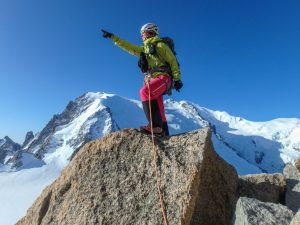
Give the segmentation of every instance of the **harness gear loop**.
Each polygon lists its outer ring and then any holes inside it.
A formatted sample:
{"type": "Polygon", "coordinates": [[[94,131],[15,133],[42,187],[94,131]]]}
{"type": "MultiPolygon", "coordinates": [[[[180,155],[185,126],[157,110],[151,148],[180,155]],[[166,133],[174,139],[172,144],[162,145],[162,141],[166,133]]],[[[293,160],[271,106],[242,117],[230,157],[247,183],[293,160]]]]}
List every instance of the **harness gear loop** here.
{"type": "Polygon", "coordinates": [[[155,173],[156,178],[156,182],[157,190],[159,197],[160,201],[160,205],[162,213],[164,224],[164,225],[168,225],[167,216],[164,202],[163,195],[161,191],[160,184],[160,178],[158,172],[157,163],[157,150],[155,145],[153,129],[152,116],[151,102],[150,91],[150,86],[148,81],[147,84],[149,95],[149,103],[150,117],[151,135],[152,145],[153,161],[155,173]]]}

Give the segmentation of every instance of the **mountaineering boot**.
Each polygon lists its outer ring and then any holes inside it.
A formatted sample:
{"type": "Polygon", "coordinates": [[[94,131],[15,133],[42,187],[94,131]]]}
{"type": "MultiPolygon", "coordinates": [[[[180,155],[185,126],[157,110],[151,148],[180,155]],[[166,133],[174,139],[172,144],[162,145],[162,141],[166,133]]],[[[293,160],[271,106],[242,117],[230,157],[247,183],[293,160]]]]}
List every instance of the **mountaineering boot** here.
{"type": "MultiPolygon", "coordinates": [[[[161,129],[163,128],[157,127],[153,127],[153,134],[156,136],[165,136],[164,133],[165,132],[161,129]]],[[[152,133],[151,130],[151,125],[149,124],[146,126],[142,126],[140,127],[140,131],[147,134],[151,134],[152,133]]]]}
{"type": "Polygon", "coordinates": [[[167,121],[166,121],[162,123],[162,129],[164,133],[165,136],[169,136],[169,132],[168,125],[167,121]]]}
{"type": "Polygon", "coordinates": [[[148,101],[143,101],[142,103],[144,111],[145,114],[148,121],[149,122],[147,126],[142,126],[140,127],[142,131],[144,131],[148,133],[151,133],[151,123],[150,119],[152,118],[153,132],[155,135],[162,135],[163,133],[162,124],[162,120],[157,100],[151,100],[150,102],[148,101]],[[151,106],[151,112],[150,111],[150,104],[151,106]],[[151,118],[150,116],[150,112],[151,114],[151,118]]]}

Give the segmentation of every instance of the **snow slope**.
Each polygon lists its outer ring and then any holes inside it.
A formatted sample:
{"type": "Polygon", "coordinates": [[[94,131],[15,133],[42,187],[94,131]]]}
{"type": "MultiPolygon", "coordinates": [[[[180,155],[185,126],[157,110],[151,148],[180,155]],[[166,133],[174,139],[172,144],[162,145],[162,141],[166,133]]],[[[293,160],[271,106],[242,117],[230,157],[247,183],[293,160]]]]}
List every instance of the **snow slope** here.
{"type": "Polygon", "coordinates": [[[24,169],[17,172],[4,172],[0,173],[0,196],[1,200],[0,215],[0,225],[11,225],[15,224],[18,220],[26,214],[26,210],[32,205],[36,198],[40,195],[42,191],[45,187],[53,182],[59,175],[64,166],[58,162],[53,162],[38,168],[24,169]]]}
{"type": "MultiPolygon", "coordinates": [[[[53,116],[44,129],[33,137],[24,145],[20,156],[13,165],[21,165],[18,172],[0,172],[0,197],[3,201],[0,210],[0,225],[11,225],[25,214],[26,210],[40,193],[42,189],[56,178],[82,145],[90,141],[120,129],[132,127],[138,127],[142,124],[146,124],[144,113],[140,102],[111,94],[89,92],[70,102],[62,113],[53,116]]],[[[165,104],[166,114],[168,120],[170,133],[175,134],[191,131],[202,127],[211,126],[213,132],[212,139],[215,148],[219,155],[235,167],[239,174],[259,173],[263,171],[270,172],[281,172],[285,163],[294,161],[300,154],[300,119],[280,119],[264,122],[252,122],[239,117],[232,116],[225,112],[209,110],[191,102],[166,100],[165,104]]],[[[5,164],[5,169],[11,171],[11,164],[5,164]]]]}
{"type": "Polygon", "coordinates": [[[284,119],[283,118],[265,122],[254,122],[238,117],[232,116],[225,112],[215,111],[209,110],[194,104],[197,107],[199,114],[212,124],[215,133],[219,140],[221,140],[225,145],[233,150],[242,158],[246,160],[253,165],[255,165],[265,172],[281,172],[285,163],[293,163],[296,158],[300,156],[300,147],[299,149],[300,141],[299,137],[300,124],[300,120],[295,118],[289,119],[288,118],[284,119]]]}
{"type": "Polygon", "coordinates": [[[176,102],[166,101],[166,110],[169,115],[168,117],[169,125],[174,134],[182,130],[187,131],[208,125],[212,127],[213,133],[212,139],[216,150],[221,156],[236,168],[239,174],[243,174],[263,172],[281,172],[285,163],[293,163],[296,158],[300,155],[299,147],[300,143],[299,133],[300,127],[300,119],[280,119],[264,122],[252,122],[239,117],[232,116],[225,112],[215,111],[207,109],[196,104],[184,101],[176,102]],[[186,117],[191,124],[186,125],[186,117]],[[179,122],[184,120],[184,126],[179,122]]]}

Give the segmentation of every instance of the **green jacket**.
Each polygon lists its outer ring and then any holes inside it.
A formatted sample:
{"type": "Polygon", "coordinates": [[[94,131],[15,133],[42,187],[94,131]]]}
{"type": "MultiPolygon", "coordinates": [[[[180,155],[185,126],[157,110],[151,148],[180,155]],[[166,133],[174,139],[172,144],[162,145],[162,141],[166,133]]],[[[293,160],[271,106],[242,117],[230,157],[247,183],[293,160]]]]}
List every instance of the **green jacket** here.
{"type": "MultiPolygon", "coordinates": [[[[144,41],[144,46],[140,46],[132,44],[120,38],[115,35],[112,36],[112,41],[118,46],[124,50],[140,58],[140,54],[143,50],[145,52],[147,57],[148,63],[151,69],[152,68],[158,68],[164,66],[168,66],[166,65],[167,63],[170,67],[172,72],[173,78],[176,81],[181,79],[180,76],[180,72],[176,57],[174,55],[170,48],[164,43],[163,42],[159,42],[157,41],[161,41],[161,39],[157,36],[148,39],[144,41]],[[157,42],[156,49],[157,54],[148,54],[146,53],[149,53],[149,48],[150,44],[157,42]]],[[[162,73],[160,72],[155,72],[151,75],[154,77],[162,73]]]]}

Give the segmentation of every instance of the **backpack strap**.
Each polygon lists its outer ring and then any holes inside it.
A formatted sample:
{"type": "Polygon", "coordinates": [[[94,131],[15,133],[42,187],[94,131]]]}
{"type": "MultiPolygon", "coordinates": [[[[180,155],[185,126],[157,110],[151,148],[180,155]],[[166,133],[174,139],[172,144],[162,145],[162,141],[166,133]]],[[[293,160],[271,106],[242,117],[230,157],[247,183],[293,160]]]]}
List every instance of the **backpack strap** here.
{"type": "MultiPolygon", "coordinates": [[[[144,57],[142,57],[142,54],[141,55],[139,63],[139,67],[141,68],[143,73],[146,71],[150,73],[159,72],[163,72],[169,74],[173,81],[173,76],[171,68],[168,62],[162,58],[160,54],[157,51],[157,45],[158,43],[162,43],[171,50],[174,55],[174,51],[162,40],[159,40],[149,44],[149,53],[143,53],[144,55],[143,55],[144,57]],[[149,68],[148,64],[148,62],[146,66],[142,67],[147,69],[142,69],[141,65],[142,59],[146,59],[145,55],[146,57],[147,54],[151,54],[156,56],[165,66],[163,66],[151,69],[149,68]]],[[[175,54],[176,60],[178,59],[177,58],[175,54]]],[[[179,65],[178,61],[177,60],[178,65],[179,65]]],[[[146,61],[148,60],[143,60],[146,61]]]]}

